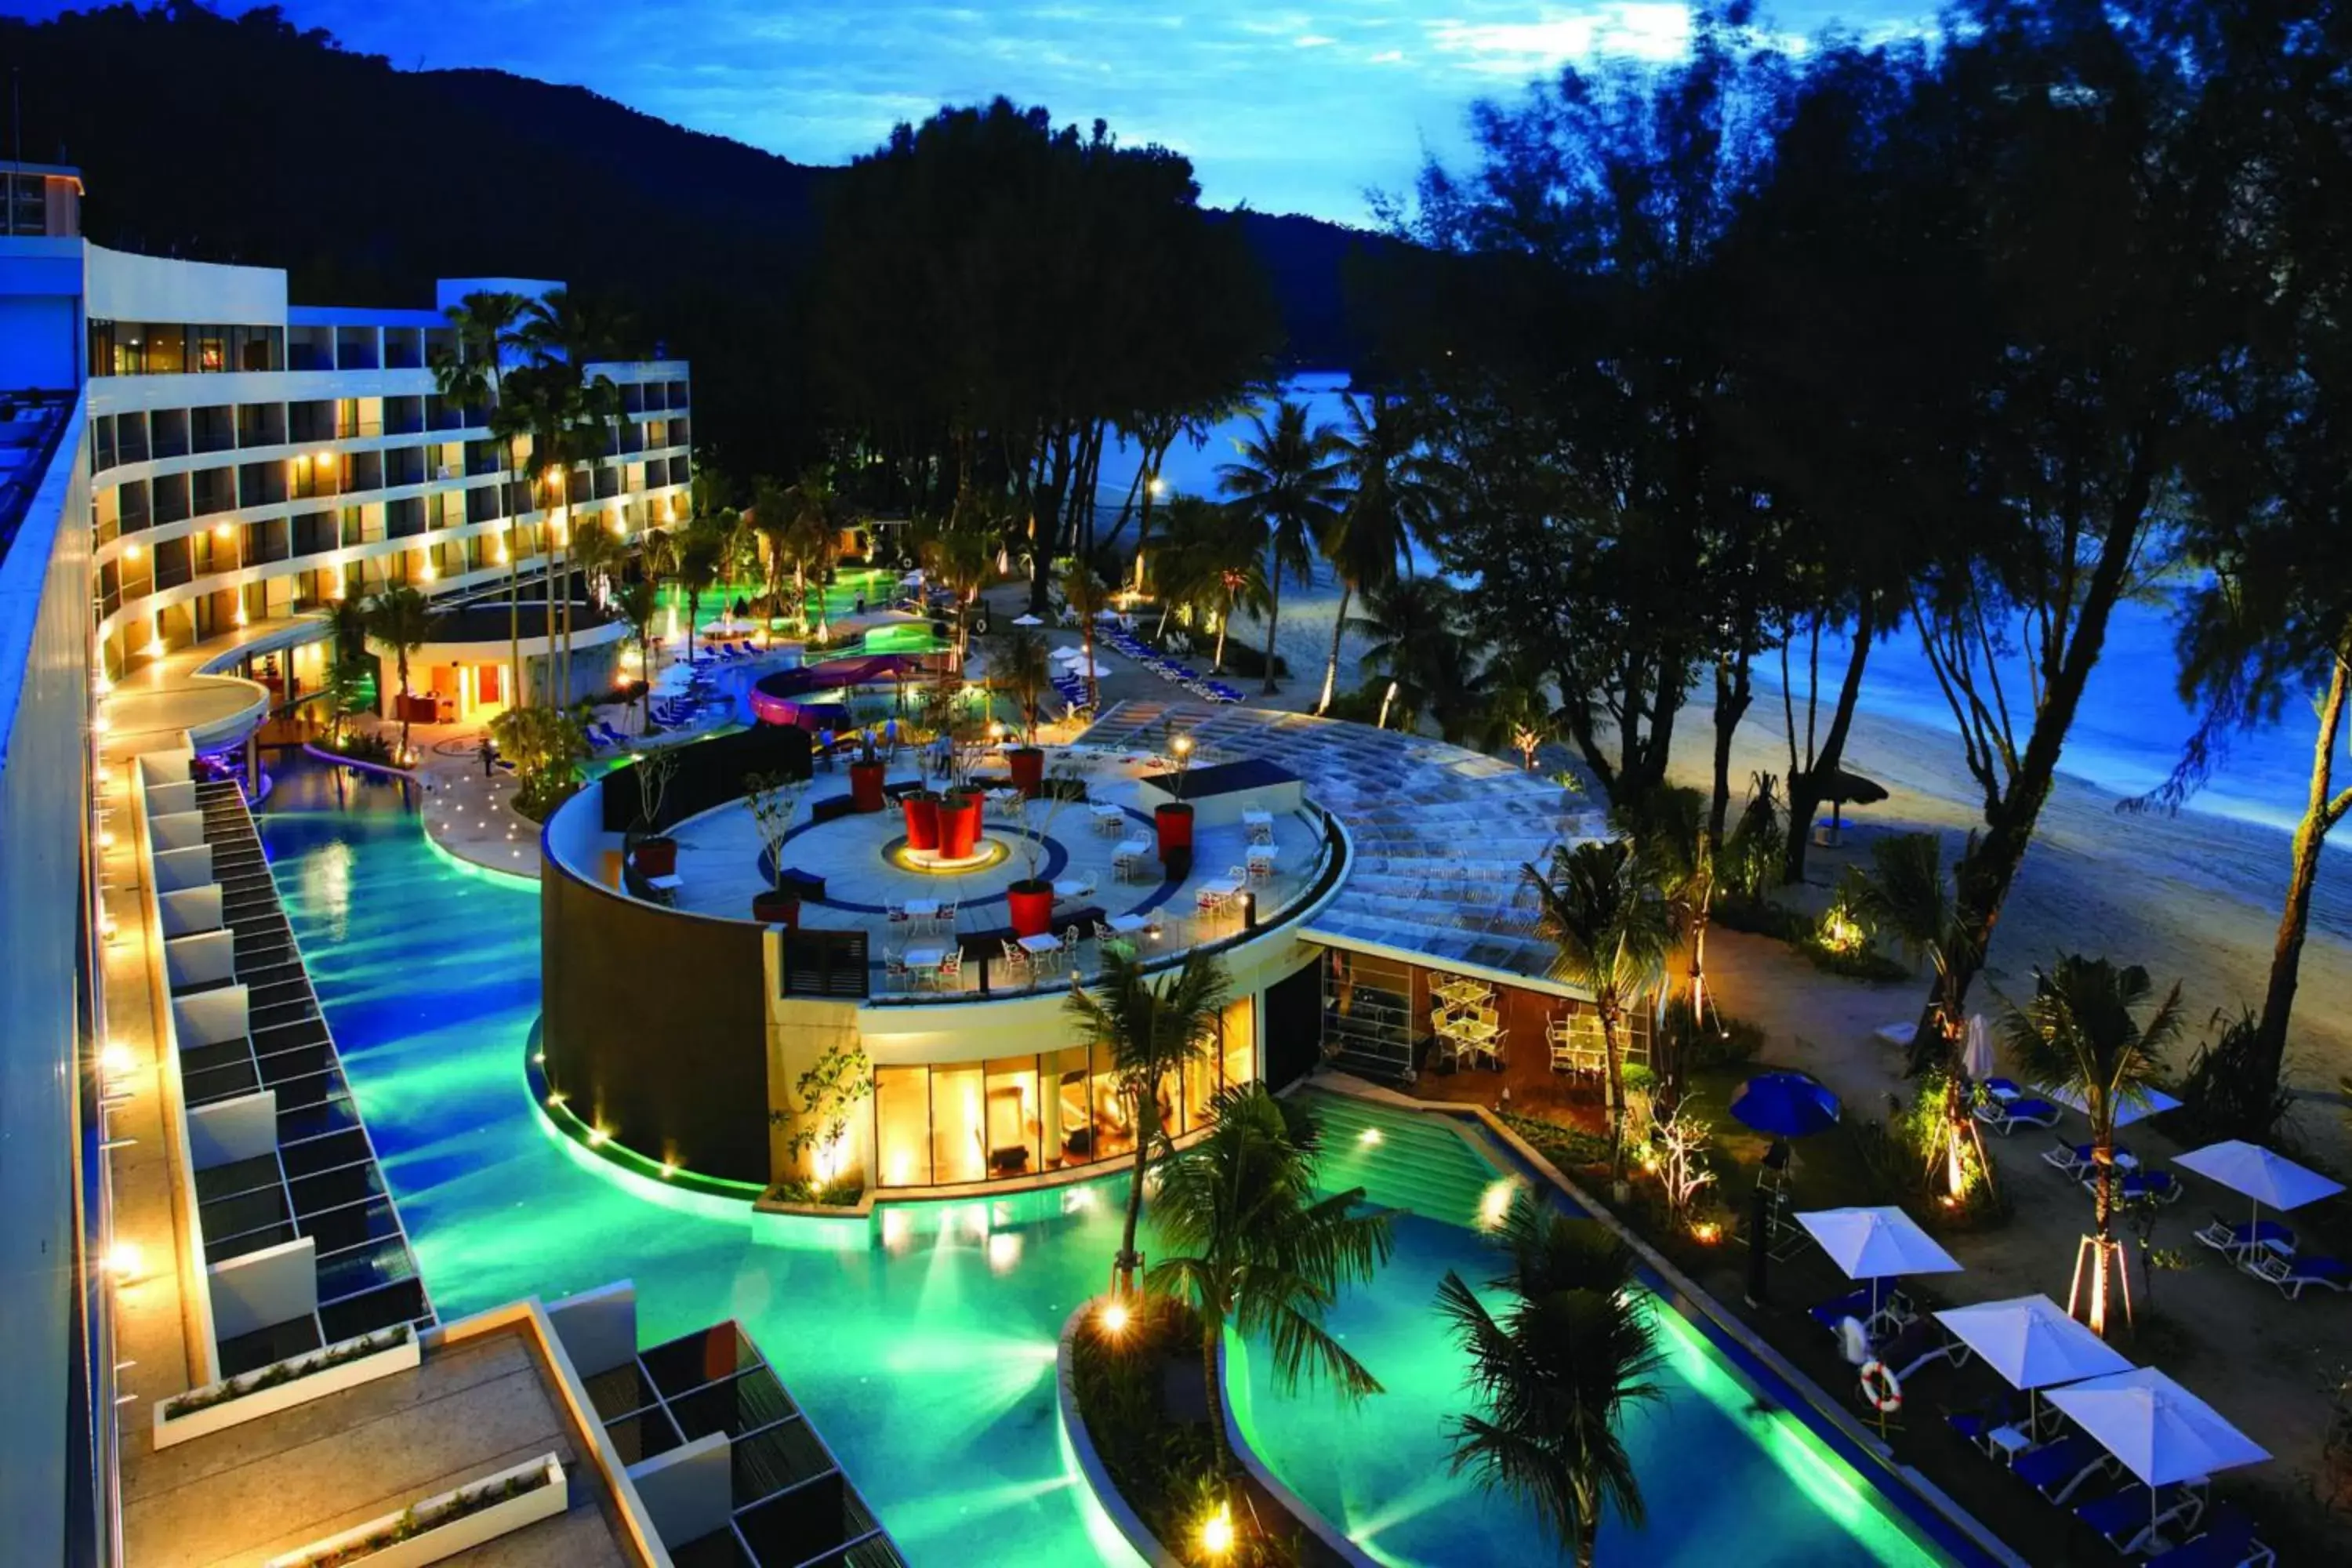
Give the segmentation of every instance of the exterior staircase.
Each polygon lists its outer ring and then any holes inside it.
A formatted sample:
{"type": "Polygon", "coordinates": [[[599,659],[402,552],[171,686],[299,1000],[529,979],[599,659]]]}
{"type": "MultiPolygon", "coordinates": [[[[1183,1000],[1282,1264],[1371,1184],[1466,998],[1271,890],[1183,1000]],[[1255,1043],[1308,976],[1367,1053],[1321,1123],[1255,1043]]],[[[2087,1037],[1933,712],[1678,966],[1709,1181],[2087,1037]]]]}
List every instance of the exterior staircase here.
{"type": "Polygon", "coordinates": [[[1450,1116],[1402,1110],[1359,1099],[1308,1090],[1297,1098],[1313,1111],[1322,1128],[1321,1185],[1333,1192],[1360,1185],[1370,1204],[1467,1228],[1481,1228],[1481,1213],[1491,1189],[1507,1179],[1458,1132],[1450,1116]]]}

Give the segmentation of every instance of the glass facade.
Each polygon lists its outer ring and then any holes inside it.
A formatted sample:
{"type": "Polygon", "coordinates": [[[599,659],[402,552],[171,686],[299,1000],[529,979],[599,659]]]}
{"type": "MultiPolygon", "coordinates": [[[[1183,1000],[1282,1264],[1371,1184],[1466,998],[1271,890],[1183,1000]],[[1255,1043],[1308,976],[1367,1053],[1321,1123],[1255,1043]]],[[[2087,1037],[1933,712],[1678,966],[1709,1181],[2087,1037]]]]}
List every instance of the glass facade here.
{"type": "Polygon", "coordinates": [[[273,372],[286,369],[284,328],[260,325],[160,323],[91,320],[88,324],[89,374],[93,376],[250,371],[273,372]]]}
{"type": "MultiPolygon", "coordinates": [[[[1056,1051],[969,1062],[877,1068],[872,1101],[877,1186],[919,1187],[1013,1179],[1133,1156],[1135,1110],[1121,1090],[1107,1049],[1077,1044],[1056,1051]]],[[[1245,997],[1228,1005],[1210,1048],[1158,1086],[1159,1115],[1172,1136],[1205,1126],[1218,1090],[1255,1078],[1257,1056],[1253,1001],[1245,997]]]]}

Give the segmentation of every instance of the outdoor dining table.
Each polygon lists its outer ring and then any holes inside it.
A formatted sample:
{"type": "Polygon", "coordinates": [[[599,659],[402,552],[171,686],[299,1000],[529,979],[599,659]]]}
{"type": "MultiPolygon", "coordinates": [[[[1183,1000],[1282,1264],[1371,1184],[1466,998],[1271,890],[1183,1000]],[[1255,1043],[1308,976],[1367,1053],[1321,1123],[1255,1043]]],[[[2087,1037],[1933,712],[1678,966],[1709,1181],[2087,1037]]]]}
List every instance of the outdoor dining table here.
{"type": "Polygon", "coordinates": [[[1491,987],[1483,983],[1465,979],[1455,979],[1433,987],[1433,994],[1446,1002],[1465,1005],[1486,1002],[1493,996],[1491,987]]]}
{"type": "Polygon", "coordinates": [[[1274,826],[1274,814],[1264,810],[1249,809],[1243,812],[1242,820],[1244,826],[1254,839],[1263,837],[1270,839],[1274,826]]]}
{"type": "Polygon", "coordinates": [[[1150,923],[1150,917],[1137,913],[1125,913],[1111,916],[1106,923],[1113,931],[1121,934],[1130,934],[1147,930],[1150,923]]]}
{"type": "Polygon", "coordinates": [[[1247,862],[1253,867],[1263,865],[1270,867],[1276,862],[1279,855],[1278,847],[1271,845],[1258,845],[1248,847],[1245,858],[1247,862]]]}
{"type": "Polygon", "coordinates": [[[1091,889],[1086,879],[1063,879],[1054,881],[1054,891],[1057,900],[1074,900],[1086,896],[1091,889]]]}
{"type": "Polygon", "coordinates": [[[932,899],[908,900],[902,907],[910,920],[925,920],[935,918],[939,911],[939,900],[932,899]]]}
{"type": "Polygon", "coordinates": [[[907,949],[902,960],[909,970],[935,970],[944,962],[945,951],[942,947],[922,946],[907,949]]]}
{"type": "Polygon", "coordinates": [[[1234,898],[1241,890],[1241,883],[1230,879],[1219,879],[1200,884],[1196,890],[1196,897],[1216,905],[1234,898]]]}

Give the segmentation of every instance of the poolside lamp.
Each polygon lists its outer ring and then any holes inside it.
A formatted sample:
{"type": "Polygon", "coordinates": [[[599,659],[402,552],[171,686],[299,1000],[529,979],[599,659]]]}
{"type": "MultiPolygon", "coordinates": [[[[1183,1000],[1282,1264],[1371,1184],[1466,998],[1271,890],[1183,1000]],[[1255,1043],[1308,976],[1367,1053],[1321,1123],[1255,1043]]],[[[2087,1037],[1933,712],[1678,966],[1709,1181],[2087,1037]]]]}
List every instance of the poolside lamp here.
{"type": "Polygon", "coordinates": [[[1234,1530],[1228,1502],[1221,1502],[1216,1510],[1204,1521],[1201,1533],[1201,1545],[1203,1552],[1213,1557],[1222,1557],[1231,1552],[1234,1542],[1234,1530]]]}

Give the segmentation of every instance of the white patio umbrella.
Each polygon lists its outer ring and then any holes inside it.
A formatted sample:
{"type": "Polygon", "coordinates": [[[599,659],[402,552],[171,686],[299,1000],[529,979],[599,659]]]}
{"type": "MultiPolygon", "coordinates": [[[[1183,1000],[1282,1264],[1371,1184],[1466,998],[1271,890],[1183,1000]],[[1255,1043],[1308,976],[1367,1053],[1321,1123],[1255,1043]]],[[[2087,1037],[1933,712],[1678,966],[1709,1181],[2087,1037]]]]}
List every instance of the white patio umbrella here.
{"type": "Polygon", "coordinates": [[[1878,1282],[1884,1279],[1913,1274],[1960,1271],[1961,1266],[1899,1207],[1864,1206],[1801,1212],[1795,1216],[1832,1260],[1852,1279],[1871,1281],[1874,1312],[1879,1304],[1878,1282]]]}
{"type": "MultiPolygon", "coordinates": [[[[2179,1107],[2181,1102],[2178,1098],[2159,1089],[2151,1088],[2144,1091],[2145,1099],[2118,1098],[2115,1106],[2115,1125],[2119,1128],[2179,1107]]],[[[2074,1089],[2037,1086],[2038,1092],[2053,1102],[2081,1114],[2087,1114],[2087,1101],[2074,1089]]]]}
{"type": "Polygon", "coordinates": [[[2263,1204],[2284,1212],[2343,1191],[2343,1184],[2286,1159],[2266,1148],[2238,1139],[2209,1145],[2179,1156],[2174,1163],[2251,1197],[2253,1203],[2252,1223],[2257,1224],[2263,1204]]]}
{"type": "Polygon", "coordinates": [[[1974,1014],[1968,1020],[1962,1066],[1968,1078],[1979,1082],[1993,1076],[1995,1060],[1989,1029],[1982,1014],[1974,1014]]]}
{"type": "Polygon", "coordinates": [[[2128,1370],[2131,1363],[2084,1325],[2070,1316],[2046,1295],[2033,1295],[1940,1310],[1934,1314],[1944,1326],[2015,1388],[2033,1396],[2032,1424],[2038,1426],[2038,1389],[2128,1370]]]}
{"type": "Polygon", "coordinates": [[[2151,1527],[2158,1517],[2158,1488],[2221,1470],[2267,1460],[2271,1455],[2241,1433],[2210,1406],[2158,1369],[2138,1368],[2050,1391],[2053,1403],[2150,1489],[2151,1527]]]}
{"type": "Polygon", "coordinates": [[[1030,614],[1025,613],[1013,618],[1011,624],[1015,626],[1034,628],[1043,626],[1044,622],[1038,617],[1030,614]]]}

